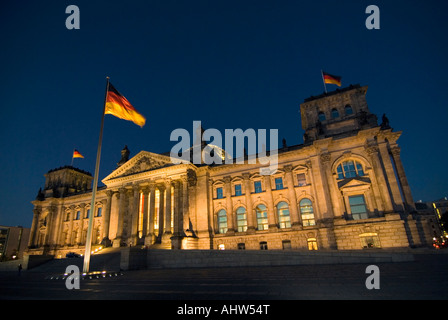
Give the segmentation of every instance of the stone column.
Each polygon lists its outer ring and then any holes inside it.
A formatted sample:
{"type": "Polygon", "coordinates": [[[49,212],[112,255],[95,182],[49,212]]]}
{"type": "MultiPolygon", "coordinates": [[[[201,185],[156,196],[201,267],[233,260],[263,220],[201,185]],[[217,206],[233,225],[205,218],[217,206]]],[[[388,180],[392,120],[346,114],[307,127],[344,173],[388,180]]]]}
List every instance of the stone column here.
{"type": "Polygon", "coordinates": [[[139,212],[139,203],[140,189],[139,185],[134,185],[132,189],[132,199],[131,196],[129,202],[130,204],[130,208],[129,215],[131,226],[130,231],[131,229],[131,236],[130,240],[132,245],[136,245],[138,241],[138,234],[139,212]]]}
{"type": "Polygon", "coordinates": [[[243,173],[243,176],[245,184],[245,195],[246,199],[247,215],[247,232],[250,233],[255,233],[256,219],[254,212],[251,194],[251,187],[250,174],[248,173],[243,173]]]}
{"type": "Polygon", "coordinates": [[[162,243],[168,245],[168,243],[170,248],[171,246],[171,239],[170,239],[172,235],[171,226],[171,214],[172,210],[171,201],[171,181],[167,180],[165,183],[166,196],[165,203],[165,217],[164,226],[163,230],[164,230],[162,238],[162,243]]]}
{"type": "Polygon", "coordinates": [[[110,240],[109,237],[110,219],[111,211],[112,199],[114,192],[111,190],[107,190],[106,193],[107,197],[104,215],[103,218],[103,231],[102,238],[106,241],[106,245],[110,240]]]}
{"type": "Polygon", "coordinates": [[[286,182],[288,190],[289,198],[290,202],[291,224],[292,228],[297,229],[301,226],[300,219],[298,211],[297,199],[294,187],[294,184],[292,170],[292,165],[286,165],[284,167],[286,182]]]}
{"type": "Polygon", "coordinates": [[[149,186],[150,197],[149,202],[149,212],[147,232],[145,238],[145,245],[148,246],[154,243],[154,227],[155,207],[155,186],[152,182],[149,186]]]}
{"type": "Polygon", "coordinates": [[[164,213],[165,205],[164,196],[165,186],[163,185],[158,185],[159,193],[159,208],[158,231],[158,237],[160,240],[163,234],[164,226],[164,213]]]}
{"type": "Polygon", "coordinates": [[[75,210],[74,204],[69,207],[70,216],[69,221],[70,221],[67,234],[67,245],[73,245],[72,240],[73,227],[75,210]]]}
{"type": "Polygon", "coordinates": [[[266,198],[268,206],[267,211],[268,209],[268,218],[269,230],[272,231],[277,231],[278,227],[276,219],[276,214],[273,202],[272,188],[271,185],[271,176],[269,175],[265,175],[264,178],[267,196],[266,198]]]}
{"type": "Polygon", "coordinates": [[[142,223],[142,235],[143,243],[145,243],[145,239],[148,232],[149,214],[148,210],[149,206],[149,194],[150,190],[149,187],[144,187],[142,190],[143,201],[142,212],[143,216],[142,223]]]}
{"type": "Polygon", "coordinates": [[[396,178],[395,173],[388,148],[387,147],[386,142],[378,143],[379,152],[386,174],[385,178],[388,183],[391,194],[391,199],[392,199],[395,211],[404,211],[404,200],[401,195],[399,183],[396,178]]]}
{"type": "Polygon", "coordinates": [[[119,201],[118,216],[118,220],[117,233],[115,238],[113,242],[113,246],[116,247],[120,247],[121,245],[122,238],[123,232],[123,228],[124,222],[123,224],[124,215],[125,207],[124,209],[125,203],[126,190],[123,186],[118,190],[119,192],[118,197],[119,201]]]}
{"type": "Polygon", "coordinates": [[[391,148],[391,152],[395,165],[397,173],[401,186],[406,205],[406,211],[411,212],[416,210],[410,187],[406,177],[404,167],[401,160],[400,153],[400,147],[396,146],[391,148]]]}
{"type": "Polygon", "coordinates": [[[30,235],[28,245],[30,247],[37,246],[38,235],[37,235],[39,220],[39,216],[41,212],[41,208],[39,207],[35,207],[33,210],[33,218],[30,235]]]}
{"type": "Polygon", "coordinates": [[[181,249],[182,237],[183,239],[182,230],[183,225],[182,218],[182,183],[179,179],[174,182],[174,214],[173,221],[173,235],[171,238],[171,245],[172,249],[181,249]]]}
{"type": "Polygon", "coordinates": [[[235,232],[234,225],[234,219],[232,198],[231,183],[231,177],[229,176],[225,176],[224,178],[226,194],[226,204],[227,212],[226,210],[227,216],[227,229],[229,230],[226,232],[231,234],[235,232]]]}
{"type": "Polygon", "coordinates": [[[372,161],[374,173],[376,177],[378,182],[382,200],[383,202],[386,213],[390,213],[394,211],[394,208],[387,184],[384,173],[382,169],[380,159],[378,153],[378,147],[376,146],[367,145],[365,148],[367,153],[372,161]]]}

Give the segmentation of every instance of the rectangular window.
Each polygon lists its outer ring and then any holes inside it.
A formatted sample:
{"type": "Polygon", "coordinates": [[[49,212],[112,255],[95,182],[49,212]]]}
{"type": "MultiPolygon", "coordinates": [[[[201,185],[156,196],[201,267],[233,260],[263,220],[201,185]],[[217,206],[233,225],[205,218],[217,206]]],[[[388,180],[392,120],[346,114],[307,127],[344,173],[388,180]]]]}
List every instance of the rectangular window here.
{"type": "Polygon", "coordinates": [[[362,248],[366,249],[369,248],[379,248],[381,247],[379,239],[377,234],[375,233],[366,233],[368,234],[364,234],[360,235],[361,244],[362,248]]]}
{"type": "Polygon", "coordinates": [[[268,250],[267,242],[264,241],[259,243],[260,245],[260,250],[268,250]]]}
{"type": "Polygon", "coordinates": [[[223,191],[222,187],[218,187],[217,189],[216,187],[216,198],[218,199],[222,199],[223,197],[223,191]]]}
{"type": "Polygon", "coordinates": [[[283,183],[282,178],[275,178],[275,182],[276,190],[280,190],[283,189],[283,183]]]}
{"type": "Polygon", "coordinates": [[[238,250],[245,250],[245,243],[238,243],[238,250]]]}
{"type": "Polygon", "coordinates": [[[365,200],[363,195],[359,195],[355,196],[350,196],[349,199],[349,203],[351,210],[352,218],[355,220],[362,219],[366,219],[368,218],[368,214],[365,202],[365,200]]]}
{"type": "Polygon", "coordinates": [[[235,187],[235,196],[241,196],[242,194],[241,184],[236,184],[235,187]]]}
{"type": "Polygon", "coordinates": [[[89,218],[90,210],[91,209],[87,209],[86,216],[85,218],[88,219],[89,218]]]}
{"type": "Polygon", "coordinates": [[[98,207],[97,213],[97,217],[101,217],[102,215],[102,207],[100,207],[99,209],[98,207]]]}
{"type": "Polygon", "coordinates": [[[254,184],[255,193],[260,193],[262,192],[262,188],[261,181],[255,181],[254,184]]]}
{"type": "Polygon", "coordinates": [[[283,250],[290,250],[292,248],[291,245],[291,241],[289,240],[283,240],[282,242],[282,246],[283,250]]]}
{"type": "Polygon", "coordinates": [[[306,180],[305,173],[299,173],[301,174],[297,174],[298,184],[298,186],[305,186],[306,184],[306,180]]]}

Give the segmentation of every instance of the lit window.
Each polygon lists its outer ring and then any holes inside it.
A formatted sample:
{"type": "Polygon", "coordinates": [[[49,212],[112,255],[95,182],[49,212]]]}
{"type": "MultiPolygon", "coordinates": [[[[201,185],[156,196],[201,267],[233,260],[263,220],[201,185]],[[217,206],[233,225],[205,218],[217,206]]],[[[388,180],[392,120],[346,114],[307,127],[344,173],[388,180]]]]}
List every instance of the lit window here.
{"type": "Polygon", "coordinates": [[[246,211],[244,207],[240,207],[236,210],[237,222],[237,228],[238,232],[243,232],[247,231],[247,218],[246,211]]]}
{"type": "Polygon", "coordinates": [[[350,196],[349,199],[349,203],[351,210],[352,218],[355,220],[362,219],[366,219],[368,218],[368,214],[365,202],[365,200],[363,195],[359,195],[355,196],[350,196]]]}
{"type": "Polygon", "coordinates": [[[331,112],[331,117],[334,119],[339,117],[339,111],[338,113],[337,109],[332,109],[331,112]]]}
{"type": "Polygon", "coordinates": [[[338,165],[337,169],[338,179],[349,178],[353,178],[357,176],[364,176],[363,168],[361,164],[356,161],[351,160],[341,163],[343,164],[338,165]]]}
{"type": "Polygon", "coordinates": [[[261,204],[256,207],[257,225],[258,230],[268,230],[268,224],[267,211],[266,206],[265,206],[261,204]]]}
{"type": "Polygon", "coordinates": [[[305,186],[306,184],[306,180],[305,173],[299,173],[298,175],[297,173],[298,185],[299,186],[305,186]]]}
{"type": "Polygon", "coordinates": [[[281,177],[279,178],[275,178],[275,182],[276,190],[280,190],[283,189],[283,182],[281,177]]]}
{"type": "Polygon", "coordinates": [[[314,250],[318,250],[317,243],[317,242],[316,238],[308,238],[307,240],[308,248],[310,251],[314,250]]]}
{"type": "Polygon", "coordinates": [[[290,228],[291,226],[290,218],[289,207],[287,203],[285,202],[280,202],[277,206],[277,210],[279,222],[279,227],[282,228],[290,228]]]}
{"type": "Polygon", "coordinates": [[[260,193],[262,192],[262,188],[261,181],[255,181],[254,184],[255,193],[260,193]]]}
{"type": "Polygon", "coordinates": [[[315,225],[314,214],[312,203],[310,199],[305,198],[301,200],[299,204],[302,221],[303,226],[313,226],[315,225]]]}
{"type": "Polygon", "coordinates": [[[223,244],[219,244],[218,246],[218,250],[225,250],[225,245],[223,244]]]}
{"type": "Polygon", "coordinates": [[[241,184],[236,184],[235,187],[235,196],[240,196],[242,195],[241,184]]]}
{"type": "Polygon", "coordinates": [[[218,213],[218,232],[221,234],[223,234],[227,232],[227,218],[226,211],[223,209],[221,209],[218,213]]]}
{"type": "Polygon", "coordinates": [[[217,189],[216,187],[216,198],[218,199],[222,199],[223,197],[223,191],[222,187],[218,187],[217,189]]]}

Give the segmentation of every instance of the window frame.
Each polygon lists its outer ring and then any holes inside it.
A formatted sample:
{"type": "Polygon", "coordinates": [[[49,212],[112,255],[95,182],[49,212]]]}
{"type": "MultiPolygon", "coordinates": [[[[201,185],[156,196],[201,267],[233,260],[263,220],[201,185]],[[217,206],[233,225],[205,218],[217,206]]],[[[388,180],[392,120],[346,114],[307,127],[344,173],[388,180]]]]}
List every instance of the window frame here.
{"type": "Polygon", "coordinates": [[[338,177],[338,180],[355,178],[356,177],[360,177],[365,176],[364,168],[362,163],[354,159],[349,159],[341,162],[337,165],[336,169],[336,173],[338,177]],[[353,165],[353,169],[350,165],[351,162],[353,165]]]}
{"type": "Polygon", "coordinates": [[[283,181],[283,177],[275,177],[274,180],[275,190],[280,190],[284,189],[283,181]],[[277,182],[277,180],[280,180],[280,183],[277,182]],[[280,189],[279,187],[280,185],[280,189]]]}
{"type": "Polygon", "coordinates": [[[246,232],[247,230],[248,225],[247,222],[247,213],[246,208],[245,208],[241,206],[237,208],[236,213],[237,231],[238,232],[246,232]]]}
{"type": "Polygon", "coordinates": [[[349,195],[348,198],[348,202],[350,210],[351,219],[353,220],[357,220],[368,219],[369,217],[369,211],[367,205],[366,199],[364,195],[365,194],[357,194],[355,195],[349,195]],[[363,202],[360,204],[353,204],[352,205],[351,200],[357,198],[361,198],[363,202]],[[363,206],[365,210],[364,212],[353,212],[353,208],[358,208],[360,207],[363,206]]]}
{"type": "Polygon", "coordinates": [[[268,213],[267,208],[264,204],[260,204],[255,207],[256,216],[257,220],[257,230],[261,231],[264,230],[268,230],[269,228],[268,213]],[[264,210],[261,208],[258,207],[263,206],[264,208],[264,210]],[[263,216],[260,215],[263,214],[263,216]],[[262,228],[259,227],[262,226],[262,228]]]}
{"type": "Polygon", "coordinates": [[[217,213],[217,230],[219,234],[223,234],[227,233],[228,229],[228,220],[227,213],[225,209],[220,209],[217,213]],[[223,219],[221,220],[220,218],[225,218],[225,220],[223,219]]]}
{"type": "Polygon", "coordinates": [[[304,198],[300,200],[299,205],[299,210],[302,222],[302,226],[307,227],[315,226],[316,224],[314,212],[314,208],[312,200],[308,198],[304,198]],[[309,206],[311,210],[310,212],[306,212],[306,211],[309,206]],[[309,201],[309,204],[304,204],[303,202],[305,201],[309,201]]]}
{"type": "Polygon", "coordinates": [[[280,229],[284,229],[291,228],[291,216],[288,203],[284,201],[280,201],[277,205],[277,210],[278,224],[280,229]],[[283,205],[285,203],[286,207],[283,205]],[[287,211],[287,214],[284,213],[287,211]]]}

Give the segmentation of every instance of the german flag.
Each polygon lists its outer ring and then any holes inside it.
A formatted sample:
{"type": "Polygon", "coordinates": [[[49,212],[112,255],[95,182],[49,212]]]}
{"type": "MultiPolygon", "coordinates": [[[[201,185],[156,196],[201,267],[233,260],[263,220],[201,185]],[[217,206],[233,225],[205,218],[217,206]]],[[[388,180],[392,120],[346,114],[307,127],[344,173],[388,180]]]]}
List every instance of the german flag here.
{"type": "Polygon", "coordinates": [[[109,83],[107,95],[106,100],[105,110],[105,114],[110,114],[122,119],[131,121],[142,128],[145,124],[146,120],[144,116],[139,113],[130,103],[127,99],[116,90],[113,85],[109,83]]]}
{"type": "Polygon", "coordinates": [[[84,158],[84,157],[78,150],[74,149],[73,156],[73,158],[84,158]]]}
{"type": "Polygon", "coordinates": [[[324,79],[324,83],[329,84],[334,84],[339,86],[340,88],[341,84],[341,78],[342,77],[333,75],[323,72],[322,73],[324,79]]]}

